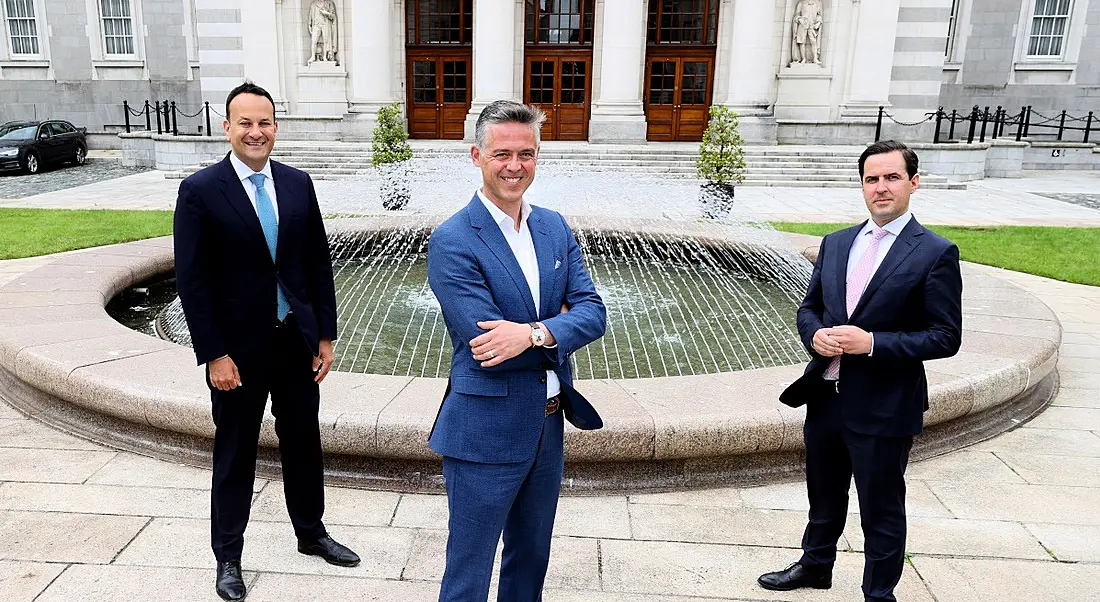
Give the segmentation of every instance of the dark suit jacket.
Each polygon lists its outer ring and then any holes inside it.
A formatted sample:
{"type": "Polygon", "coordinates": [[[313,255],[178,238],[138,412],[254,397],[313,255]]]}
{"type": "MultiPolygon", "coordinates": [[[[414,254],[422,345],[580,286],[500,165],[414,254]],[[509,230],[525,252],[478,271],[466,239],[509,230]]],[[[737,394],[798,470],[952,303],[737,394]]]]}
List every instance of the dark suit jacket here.
{"type": "Polygon", "coordinates": [[[275,263],[271,258],[258,216],[227,155],[225,159],[184,179],[180,186],[174,218],[175,269],[178,289],[199,365],[229,354],[237,362],[264,348],[274,335],[277,318],[276,281],[282,286],[307,345],[317,356],[319,339],[336,339],[337,327],[333,272],[326,235],[312,182],[307,173],[271,160],[271,168],[279,214],[279,231],[275,263]]]}
{"type": "Polygon", "coordinates": [[[796,407],[815,400],[824,389],[821,376],[831,359],[814,353],[811,339],[818,328],[852,324],[874,334],[873,355],[844,355],[841,363],[839,397],[846,426],[856,432],[871,435],[897,437],[917,435],[923,427],[923,413],[928,407],[928,393],[923,361],[953,356],[961,348],[961,279],[958,247],[923,227],[913,218],[905,227],[875,272],[851,317],[846,316],[846,275],[849,252],[856,236],[866,222],[824,237],[806,296],[798,311],[797,324],[801,340],[813,356],[803,376],[782,393],[781,402],[796,407]]]}
{"type": "Polygon", "coordinates": [[[501,230],[476,194],[469,204],[437,228],[429,239],[428,281],[439,302],[453,345],[450,385],[429,439],[429,446],[440,454],[475,462],[504,463],[528,460],[537,450],[545,419],[546,371],[552,369],[559,378],[565,402],[564,415],[579,429],[597,429],[603,424],[592,405],[572,387],[572,367],[568,356],[603,335],[606,325],[606,310],[585,268],[579,246],[561,214],[534,206],[528,220],[540,274],[540,307],[536,313],[531,290],[501,230]],[[476,322],[500,319],[521,323],[541,321],[555,337],[557,348],[532,348],[496,366],[484,369],[473,357],[468,342],[484,332],[476,322]],[[568,304],[569,312],[561,313],[562,303],[568,304]]]}

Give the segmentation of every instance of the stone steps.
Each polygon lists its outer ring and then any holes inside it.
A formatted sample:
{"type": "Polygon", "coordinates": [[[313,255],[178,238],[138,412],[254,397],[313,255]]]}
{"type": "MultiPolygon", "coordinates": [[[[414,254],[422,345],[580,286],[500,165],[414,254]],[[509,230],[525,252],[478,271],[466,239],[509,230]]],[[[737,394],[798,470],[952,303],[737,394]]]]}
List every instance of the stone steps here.
{"type": "MultiPolygon", "coordinates": [[[[746,167],[744,186],[853,187],[858,186],[859,180],[855,168],[862,147],[850,146],[750,146],[743,148],[746,167]]],[[[619,173],[642,174],[681,179],[696,179],[695,161],[698,156],[698,145],[677,143],[607,147],[582,143],[545,142],[540,152],[540,162],[545,165],[597,172],[611,170],[619,173]]],[[[371,148],[370,143],[312,142],[281,142],[272,158],[307,171],[317,180],[334,180],[350,178],[373,169],[370,162],[371,148]]],[[[419,172],[432,171],[430,159],[439,158],[469,160],[469,144],[448,141],[411,141],[416,159],[428,159],[427,165],[417,165],[419,172]]],[[[922,174],[922,187],[965,189],[967,184],[951,182],[940,176],[922,174]]],[[[191,168],[166,173],[167,178],[182,178],[216,161],[212,160],[191,168]]]]}

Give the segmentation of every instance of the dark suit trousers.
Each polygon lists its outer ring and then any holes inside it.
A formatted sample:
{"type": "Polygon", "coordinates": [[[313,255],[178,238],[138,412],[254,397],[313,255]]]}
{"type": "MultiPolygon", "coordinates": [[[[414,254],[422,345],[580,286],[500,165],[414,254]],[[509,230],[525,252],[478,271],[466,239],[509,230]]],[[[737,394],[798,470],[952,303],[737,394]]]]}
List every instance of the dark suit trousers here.
{"type": "Polygon", "coordinates": [[[501,602],[540,602],[549,559],[551,539],[564,467],[562,414],[560,410],[546,417],[536,453],[525,462],[502,464],[485,464],[444,456],[443,468],[448,498],[449,524],[445,571],[439,597],[439,602],[483,602],[487,600],[497,546],[503,532],[503,549],[497,600],[501,602]]]}
{"type": "Polygon", "coordinates": [[[216,428],[214,441],[211,520],[212,547],[218,562],[240,559],[252,500],[259,433],[269,392],[279,443],[286,504],[296,535],[301,538],[317,538],[326,534],[322,521],[324,507],[323,464],[318,422],[319,390],[312,371],[312,355],[291,316],[286,323],[278,327],[272,344],[253,357],[235,358],[243,385],[230,391],[212,389],[212,413],[216,428]]]}
{"type": "Polygon", "coordinates": [[[837,541],[843,532],[847,513],[849,486],[854,475],[865,541],[865,565],[863,581],[864,600],[877,602],[896,601],[893,592],[903,571],[906,531],[904,474],[912,444],[912,437],[882,437],[856,433],[843,424],[840,404],[832,384],[823,381],[823,395],[808,404],[804,431],[808,495],[810,504],[809,520],[801,543],[805,554],[799,562],[811,570],[831,571],[835,561],[837,541]]]}

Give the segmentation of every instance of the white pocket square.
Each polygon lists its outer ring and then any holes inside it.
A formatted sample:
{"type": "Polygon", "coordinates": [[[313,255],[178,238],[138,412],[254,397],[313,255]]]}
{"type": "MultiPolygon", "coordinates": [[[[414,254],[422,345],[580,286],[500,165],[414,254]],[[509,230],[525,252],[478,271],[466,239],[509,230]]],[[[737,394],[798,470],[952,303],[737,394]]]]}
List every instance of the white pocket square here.
{"type": "Polygon", "coordinates": [[[560,267],[561,263],[562,262],[558,259],[555,260],[554,269],[556,270],[560,267]]]}

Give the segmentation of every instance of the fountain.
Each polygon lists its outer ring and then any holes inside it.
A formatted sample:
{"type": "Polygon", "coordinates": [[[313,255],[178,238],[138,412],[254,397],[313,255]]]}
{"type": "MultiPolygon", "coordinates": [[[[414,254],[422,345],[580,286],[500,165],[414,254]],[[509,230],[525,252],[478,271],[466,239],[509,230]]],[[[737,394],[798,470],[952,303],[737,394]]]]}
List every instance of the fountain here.
{"type": "MultiPolygon", "coordinates": [[[[781,234],[735,206],[720,219],[704,218],[697,181],[640,177],[611,170],[574,171],[542,166],[527,198],[566,215],[586,253],[586,262],[608,306],[609,329],[605,338],[575,354],[578,387],[599,408],[607,426],[597,431],[566,430],[566,490],[572,492],[663,490],[731,483],[754,483],[800,473],[803,412],[778,404],[778,392],[800,375],[806,355],[793,330],[794,312],[806,286],[811,264],[791,245],[813,256],[814,240],[781,234]]],[[[0,289],[0,395],[46,422],[97,441],[169,459],[208,467],[212,426],[202,368],[195,365],[179,307],[156,308],[154,296],[171,297],[171,248],[170,237],[99,248],[61,256],[0,289]],[[163,339],[123,327],[103,311],[109,301],[113,314],[138,313],[146,332],[159,331],[163,339]]],[[[415,160],[411,204],[402,212],[381,212],[377,179],[371,171],[356,179],[315,183],[331,240],[340,292],[339,364],[323,385],[320,417],[327,476],[335,482],[395,490],[440,490],[439,459],[425,443],[445,386],[451,346],[424,276],[424,249],[432,228],[464,204],[480,182],[480,172],[463,160],[415,160]]],[[[913,459],[953,449],[1011,428],[1043,407],[1056,383],[1055,365],[1061,329],[1049,309],[1013,285],[965,266],[964,347],[958,357],[928,362],[931,404],[913,459]]],[[[276,440],[270,415],[261,431],[260,473],[277,474],[276,440]]]]}

